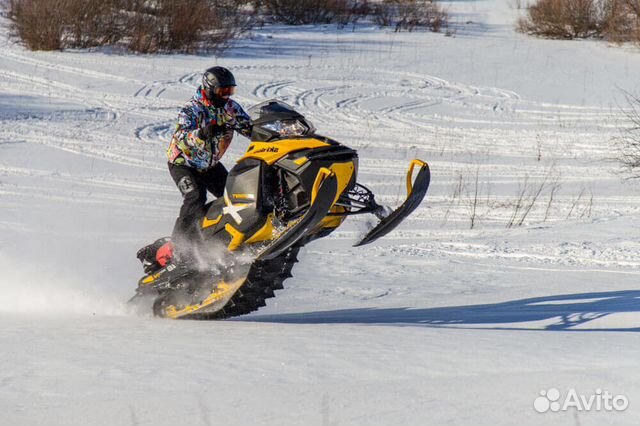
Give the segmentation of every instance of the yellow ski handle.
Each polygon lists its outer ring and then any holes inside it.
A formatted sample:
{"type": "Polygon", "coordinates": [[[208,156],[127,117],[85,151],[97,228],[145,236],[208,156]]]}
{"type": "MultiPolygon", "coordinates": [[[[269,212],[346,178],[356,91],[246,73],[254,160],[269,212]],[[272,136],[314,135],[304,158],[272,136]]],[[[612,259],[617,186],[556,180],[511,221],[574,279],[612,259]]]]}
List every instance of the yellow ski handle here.
{"type": "Polygon", "coordinates": [[[312,187],[311,200],[311,204],[314,203],[319,189],[324,180],[334,174],[334,172],[327,168],[323,167],[319,169],[319,170],[313,185],[312,187]]]}
{"type": "Polygon", "coordinates": [[[416,165],[420,166],[421,168],[425,167],[429,167],[427,163],[423,161],[418,159],[414,159],[411,163],[408,171],[406,180],[407,190],[407,194],[409,195],[412,193],[413,189],[413,172],[416,165]]]}

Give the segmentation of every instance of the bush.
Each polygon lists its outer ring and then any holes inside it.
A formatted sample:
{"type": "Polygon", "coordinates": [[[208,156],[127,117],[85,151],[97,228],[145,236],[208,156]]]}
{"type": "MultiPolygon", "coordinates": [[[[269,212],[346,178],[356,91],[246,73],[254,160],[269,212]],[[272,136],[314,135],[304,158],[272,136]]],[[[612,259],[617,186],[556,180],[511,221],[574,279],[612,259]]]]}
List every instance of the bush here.
{"type": "Polygon", "coordinates": [[[248,28],[248,15],[243,13],[243,2],[230,0],[25,0],[11,0],[10,15],[17,33],[31,50],[60,50],[65,48],[119,45],[137,52],[192,52],[198,50],[219,50],[225,47],[230,40],[248,28]]]}
{"type": "Polygon", "coordinates": [[[361,19],[365,17],[369,14],[371,10],[369,4],[367,0],[362,0],[358,1],[352,1],[346,4],[347,6],[337,13],[336,18],[337,24],[341,29],[347,25],[352,24],[355,30],[355,24],[361,19]]]}
{"type": "Polygon", "coordinates": [[[124,39],[127,46],[130,50],[147,53],[176,51],[189,53],[199,50],[220,50],[227,46],[228,42],[247,29],[249,25],[249,17],[241,12],[242,6],[241,2],[230,0],[158,0],[150,7],[148,1],[142,0],[126,0],[128,30],[124,32],[124,39]]]}
{"type": "Polygon", "coordinates": [[[608,40],[616,42],[640,41],[640,0],[610,0],[608,7],[608,20],[604,31],[604,35],[608,40]]]}
{"type": "Polygon", "coordinates": [[[64,6],[65,0],[12,0],[10,6],[10,12],[13,19],[15,28],[20,37],[30,50],[61,50],[64,44],[63,39],[65,30],[66,20],[64,16],[59,12],[64,6]]]}
{"type": "Polygon", "coordinates": [[[312,24],[324,24],[335,23],[340,27],[355,23],[365,17],[371,17],[376,24],[382,27],[394,27],[395,31],[412,31],[419,28],[424,28],[437,32],[448,24],[448,13],[434,0],[386,0],[371,2],[367,0],[255,0],[253,3],[255,8],[260,11],[272,22],[282,23],[291,25],[312,24]]]}
{"type": "Polygon", "coordinates": [[[544,37],[560,39],[586,38],[591,37],[606,38],[613,41],[639,40],[640,8],[640,0],[538,0],[535,4],[529,7],[526,16],[518,21],[517,29],[521,32],[544,37]]]}
{"type": "Polygon", "coordinates": [[[118,27],[123,25],[118,24],[116,12],[119,6],[117,0],[90,1],[82,0],[11,0],[9,14],[13,22],[14,28],[30,50],[61,50],[68,47],[92,47],[112,43],[118,40],[118,27]]]}
{"type": "Polygon", "coordinates": [[[116,0],[91,1],[73,0],[65,0],[57,12],[62,16],[61,20],[65,23],[65,44],[70,47],[84,48],[98,46],[115,42],[118,37],[118,24],[116,14],[112,12],[118,9],[116,0]]]}
{"type": "Polygon", "coordinates": [[[367,0],[262,0],[255,3],[257,7],[262,7],[263,13],[273,21],[290,25],[319,24],[327,24],[335,22],[343,26],[366,14],[368,10],[367,0]]]}
{"type": "Polygon", "coordinates": [[[366,0],[10,0],[10,15],[16,32],[31,50],[61,50],[67,48],[85,48],[108,45],[125,47],[132,51],[145,53],[170,52],[218,51],[227,47],[229,42],[245,31],[249,29],[257,16],[273,22],[297,25],[335,23],[340,27],[355,23],[361,18],[370,17],[381,26],[394,26],[396,31],[406,30],[410,31],[422,27],[438,32],[448,21],[447,12],[434,0],[376,0],[374,7],[366,0]]]}
{"type": "Polygon", "coordinates": [[[528,16],[518,21],[518,29],[522,32],[550,38],[564,38],[568,39],[601,36],[605,21],[605,12],[604,1],[600,0],[540,0],[528,8],[528,16]]]}
{"type": "Polygon", "coordinates": [[[374,21],[381,27],[394,26],[396,31],[412,31],[419,28],[425,28],[434,32],[439,32],[442,28],[448,25],[448,12],[436,2],[432,0],[384,0],[380,3],[376,4],[373,8],[374,21]]]}

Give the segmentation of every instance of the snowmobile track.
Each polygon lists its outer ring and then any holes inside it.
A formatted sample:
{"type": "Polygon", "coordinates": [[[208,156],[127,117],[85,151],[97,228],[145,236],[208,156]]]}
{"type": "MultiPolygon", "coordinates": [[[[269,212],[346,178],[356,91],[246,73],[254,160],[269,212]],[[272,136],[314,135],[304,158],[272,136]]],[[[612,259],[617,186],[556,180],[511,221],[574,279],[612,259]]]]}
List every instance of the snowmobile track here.
{"type": "Polygon", "coordinates": [[[266,305],[266,299],[275,297],[275,290],[284,289],[283,281],[292,276],[291,271],[294,265],[298,261],[297,256],[300,246],[290,248],[274,259],[254,262],[244,283],[220,311],[209,313],[199,313],[183,316],[179,319],[204,320],[213,320],[224,319],[244,315],[254,311],[266,305]]]}

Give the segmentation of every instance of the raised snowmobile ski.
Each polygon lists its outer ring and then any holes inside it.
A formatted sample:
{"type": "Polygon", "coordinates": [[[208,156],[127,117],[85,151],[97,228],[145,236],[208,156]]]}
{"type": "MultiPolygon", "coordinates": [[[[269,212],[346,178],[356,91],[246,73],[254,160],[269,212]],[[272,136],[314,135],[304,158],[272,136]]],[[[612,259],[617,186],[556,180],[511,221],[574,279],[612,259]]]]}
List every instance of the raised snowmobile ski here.
{"type": "Polygon", "coordinates": [[[174,257],[170,239],[162,238],[137,252],[146,274],[139,281],[133,302],[147,295],[154,298],[153,311],[155,315],[169,318],[218,319],[245,314],[263,306],[267,298],[274,296],[274,291],[283,288],[283,281],[290,276],[298,251],[310,241],[328,235],[340,226],[347,216],[368,213],[383,218],[357,245],[367,244],[385,235],[396,227],[417,208],[428,190],[430,175],[428,165],[420,160],[412,160],[407,176],[407,200],[387,217],[381,214],[386,209],[376,203],[373,192],[357,182],[358,160],[357,152],[332,139],[315,134],[315,128],[307,119],[288,105],[279,101],[266,101],[248,110],[252,120],[252,141],[245,154],[230,171],[225,188],[224,196],[208,204],[206,213],[199,224],[202,237],[196,259],[178,259],[174,257]],[[413,172],[417,166],[419,170],[414,181],[413,172]]]}
{"type": "Polygon", "coordinates": [[[337,179],[334,173],[330,170],[325,168],[321,168],[317,176],[312,189],[311,205],[302,218],[270,243],[257,257],[258,260],[264,260],[273,259],[300,240],[303,237],[308,235],[326,216],[333,203],[338,195],[337,179]]]}
{"type": "Polygon", "coordinates": [[[387,234],[395,228],[419,206],[425,196],[429,186],[430,180],[430,171],[428,165],[424,162],[420,160],[413,160],[407,175],[407,198],[403,204],[384,218],[370,231],[366,235],[361,241],[353,246],[356,247],[368,244],[387,234]],[[421,166],[417,176],[412,184],[412,176],[415,165],[421,166]]]}

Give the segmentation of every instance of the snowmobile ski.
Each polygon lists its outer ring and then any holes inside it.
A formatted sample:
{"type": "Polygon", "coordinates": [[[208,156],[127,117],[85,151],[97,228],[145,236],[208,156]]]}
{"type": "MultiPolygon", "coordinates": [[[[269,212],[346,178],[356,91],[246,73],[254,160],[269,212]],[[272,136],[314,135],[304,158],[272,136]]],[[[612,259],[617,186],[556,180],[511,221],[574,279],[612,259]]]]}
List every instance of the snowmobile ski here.
{"type": "Polygon", "coordinates": [[[430,180],[430,171],[427,163],[417,159],[412,161],[407,176],[407,198],[403,204],[386,217],[379,222],[361,241],[353,246],[356,247],[368,244],[387,234],[395,228],[419,206],[425,196],[429,186],[430,180]],[[421,166],[414,182],[413,180],[413,173],[415,166],[421,166]]]}
{"type": "Polygon", "coordinates": [[[337,181],[334,173],[327,168],[321,168],[316,178],[313,189],[311,206],[302,218],[296,224],[285,231],[260,253],[258,257],[259,260],[273,259],[298,241],[317,225],[321,222],[335,201],[337,194],[337,181]]]}

